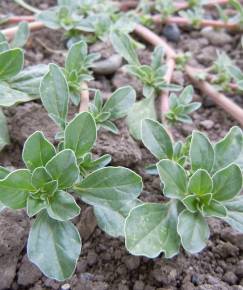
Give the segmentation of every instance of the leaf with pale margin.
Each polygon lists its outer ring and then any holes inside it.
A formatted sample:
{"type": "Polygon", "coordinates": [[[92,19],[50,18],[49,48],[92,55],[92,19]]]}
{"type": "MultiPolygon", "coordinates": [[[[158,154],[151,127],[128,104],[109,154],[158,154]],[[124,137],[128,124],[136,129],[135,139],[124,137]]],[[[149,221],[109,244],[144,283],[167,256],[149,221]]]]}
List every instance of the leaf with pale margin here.
{"type": "Polygon", "coordinates": [[[147,98],[139,101],[135,103],[131,110],[129,112],[126,120],[131,134],[135,139],[140,140],[141,140],[141,132],[142,120],[149,118],[153,120],[156,120],[156,113],[154,103],[154,99],[152,96],[151,98],[147,98]]]}
{"type": "Polygon", "coordinates": [[[127,115],[128,111],[131,109],[135,102],[136,98],[136,93],[134,89],[130,86],[126,86],[120,88],[116,90],[106,102],[102,110],[105,112],[110,112],[110,116],[109,119],[111,120],[115,120],[123,117],[127,115]]]}
{"type": "Polygon", "coordinates": [[[242,188],[242,174],[240,168],[236,164],[232,164],[216,172],[213,177],[213,191],[212,191],[214,200],[223,201],[232,199],[239,193],[242,188]]]}
{"type": "Polygon", "coordinates": [[[203,134],[199,132],[194,131],[192,134],[192,138],[190,148],[190,154],[192,170],[195,171],[198,169],[204,169],[208,171],[209,172],[212,170],[214,162],[214,150],[208,138],[203,134]]]}
{"type": "Polygon", "coordinates": [[[240,167],[243,171],[243,134],[241,128],[235,126],[231,128],[227,135],[221,140],[214,145],[215,155],[215,161],[213,170],[216,171],[224,167],[225,167],[231,163],[235,163],[240,166],[240,167]]]}
{"type": "Polygon", "coordinates": [[[199,169],[190,177],[188,185],[188,191],[189,193],[193,193],[200,196],[201,195],[208,193],[211,193],[213,188],[213,183],[212,179],[206,170],[202,169],[199,169]]]}
{"type": "Polygon", "coordinates": [[[159,174],[161,180],[164,185],[164,189],[163,192],[165,196],[171,198],[182,199],[186,196],[187,190],[187,178],[186,173],[182,166],[175,162],[167,159],[164,159],[157,163],[157,167],[159,174]]]}
{"type": "Polygon", "coordinates": [[[14,48],[0,53],[0,80],[7,80],[12,77],[18,74],[21,70],[23,66],[24,62],[24,55],[22,50],[18,48],[14,48]]]}
{"type": "Polygon", "coordinates": [[[24,146],[22,154],[23,161],[25,162],[26,167],[32,171],[36,168],[38,167],[45,166],[48,161],[53,157],[55,156],[56,152],[55,148],[44,136],[42,132],[38,131],[36,131],[36,132],[29,136],[24,145],[24,146]]]}
{"type": "Polygon", "coordinates": [[[7,145],[10,143],[9,135],[8,130],[6,117],[5,116],[1,109],[0,110],[0,151],[7,145]]]}
{"type": "Polygon", "coordinates": [[[223,219],[236,230],[242,233],[243,233],[243,196],[238,196],[232,200],[221,203],[226,207],[227,211],[227,217],[223,219]]]}
{"type": "Polygon", "coordinates": [[[173,155],[173,149],[172,142],[169,135],[163,126],[158,122],[151,119],[144,119],[142,122],[142,129],[141,133],[142,137],[142,141],[145,146],[154,156],[160,160],[163,159],[172,159],[173,155]]]}
{"type": "Polygon", "coordinates": [[[122,201],[131,201],[137,198],[142,190],[142,181],[141,177],[134,172],[126,168],[122,167],[107,167],[95,171],[82,180],[79,184],[75,185],[74,189],[76,193],[84,202],[94,206],[101,206],[114,207],[122,201]]]}
{"type": "Polygon", "coordinates": [[[119,237],[124,236],[124,227],[125,219],[128,215],[131,209],[140,204],[141,204],[141,201],[137,199],[133,200],[116,202],[113,206],[95,206],[94,209],[94,213],[96,217],[97,221],[99,227],[109,235],[113,237],[119,237]]]}
{"type": "Polygon", "coordinates": [[[56,191],[53,196],[52,195],[49,199],[49,203],[47,208],[47,212],[50,217],[56,220],[62,221],[66,221],[72,219],[78,215],[80,214],[80,208],[77,204],[74,198],[69,193],[62,191],[56,191]]]}
{"type": "Polygon", "coordinates": [[[0,201],[6,206],[10,208],[15,209],[25,208],[27,199],[27,198],[30,192],[36,191],[35,190],[31,183],[31,174],[29,170],[25,169],[20,169],[15,171],[8,174],[4,179],[0,180],[0,201]]]}
{"type": "Polygon", "coordinates": [[[52,119],[63,129],[65,128],[67,116],[68,108],[68,104],[69,94],[68,85],[65,77],[62,71],[58,66],[54,64],[49,64],[49,71],[43,78],[41,82],[40,88],[40,92],[41,98],[43,105],[52,119]]]}
{"type": "Polygon", "coordinates": [[[15,34],[12,42],[11,43],[11,47],[14,48],[23,47],[26,43],[28,39],[29,35],[29,27],[27,22],[23,22],[19,23],[17,32],[15,34]]]}
{"type": "Polygon", "coordinates": [[[177,231],[181,238],[181,242],[184,249],[189,252],[191,253],[195,253],[199,252],[205,247],[210,234],[208,225],[203,216],[199,212],[195,213],[192,213],[185,209],[180,214],[178,220],[177,231]]]}
{"type": "Polygon", "coordinates": [[[52,178],[58,182],[58,188],[61,189],[65,189],[71,187],[78,178],[79,174],[79,170],[74,152],[69,149],[65,149],[57,153],[51,160],[50,159],[46,165],[46,169],[48,172],[52,177],[52,178]]]}
{"type": "Polygon", "coordinates": [[[30,261],[39,267],[42,272],[48,277],[60,281],[62,281],[71,277],[75,269],[76,265],[81,249],[81,240],[77,228],[70,222],[62,222],[51,219],[48,215],[46,211],[42,211],[37,217],[30,231],[27,247],[27,253],[30,261]]]}
{"type": "Polygon", "coordinates": [[[210,217],[225,218],[227,215],[227,211],[225,207],[221,203],[216,200],[212,199],[208,205],[203,205],[202,209],[203,211],[204,216],[210,217]]]}
{"type": "Polygon", "coordinates": [[[83,155],[91,150],[96,140],[97,133],[96,126],[95,122],[91,114],[87,112],[82,112],[84,113],[80,113],[70,122],[69,122],[65,129],[64,136],[64,147],[67,149],[72,149],[74,152],[77,158],[79,158],[83,156],[83,155]]]}
{"type": "Polygon", "coordinates": [[[177,224],[178,212],[177,205],[174,201],[166,204],[161,204],[149,203],[138,206],[132,209],[125,222],[125,239],[126,247],[131,254],[136,255],[142,255],[151,258],[155,258],[162,252],[164,252],[166,258],[170,258],[179,253],[180,239],[177,233],[177,224]]]}

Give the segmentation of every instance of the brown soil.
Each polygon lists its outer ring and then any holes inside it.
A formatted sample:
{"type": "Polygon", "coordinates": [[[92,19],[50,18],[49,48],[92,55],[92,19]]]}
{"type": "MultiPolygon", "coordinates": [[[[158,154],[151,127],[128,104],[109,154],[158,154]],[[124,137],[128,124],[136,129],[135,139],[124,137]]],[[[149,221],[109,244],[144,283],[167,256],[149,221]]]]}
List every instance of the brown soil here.
{"type": "MultiPolygon", "coordinates": [[[[219,220],[210,220],[211,236],[206,249],[198,255],[189,255],[183,251],[176,257],[168,261],[162,256],[152,260],[141,257],[133,257],[126,251],[123,240],[111,238],[98,229],[91,208],[81,204],[83,209],[81,217],[74,220],[78,227],[83,238],[83,248],[74,277],[68,282],[72,290],[172,290],[176,289],[187,290],[243,290],[243,235],[236,232],[219,220]]],[[[30,223],[24,211],[13,212],[6,209],[0,216],[0,290],[9,289],[23,290],[60,289],[63,284],[44,277],[36,267],[29,262],[26,256],[25,246],[30,223]]],[[[159,178],[147,175],[144,171],[144,166],[154,160],[147,150],[139,143],[133,140],[129,134],[124,121],[117,122],[121,134],[115,136],[105,131],[100,131],[94,153],[98,155],[109,153],[113,156],[112,164],[126,166],[142,175],[144,182],[144,190],[141,197],[145,200],[154,201],[162,200],[159,178]]],[[[24,142],[29,135],[36,130],[42,130],[51,141],[57,129],[42,107],[39,102],[33,102],[9,109],[7,113],[12,144],[0,153],[0,164],[17,168],[22,166],[21,157],[21,150],[24,142]]],[[[180,125],[173,129],[173,133],[176,139],[183,139],[196,128],[208,133],[212,140],[216,140],[222,137],[234,123],[225,113],[204,96],[197,94],[196,98],[201,98],[204,106],[197,112],[193,114],[193,125],[180,125]]],[[[228,41],[223,45],[213,44],[199,32],[182,32],[181,41],[176,45],[177,49],[186,51],[190,50],[194,55],[193,62],[203,65],[210,65],[215,56],[216,49],[222,49],[230,53],[242,68],[241,53],[236,47],[236,37],[225,33],[225,38],[230,37],[232,41],[228,41]]],[[[26,48],[26,65],[30,64],[55,62],[62,65],[65,42],[60,32],[44,29],[38,32],[33,33],[26,48]]],[[[108,78],[102,76],[91,82],[89,86],[101,89],[105,94],[122,85],[133,84],[139,94],[141,90],[141,85],[119,70],[112,76],[108,78]]],[[[27,14],[24,10],[18,7],[9,0],[1,0],[0,7],[0,13],[27,14]]],[[[179,72],[175,72],[173,81],[186,85],[188,80],[179,72]]],[[[54,1],[42,1],[36,0],[31,2],[43,8],[47,7],[47,2],[52,6],[54,1]]],[[[150,56],[150,51],[146,50],[142,55],[145,63],[150,56]]],[[[241,96],[232,96],[235,101],[242,105],[243,101],[241,96]]],[[[100,44],[99,50],[105,58],[104,46],[100,44]]],[[[73,108],[71,114],[76,113],[73,108]]]]}

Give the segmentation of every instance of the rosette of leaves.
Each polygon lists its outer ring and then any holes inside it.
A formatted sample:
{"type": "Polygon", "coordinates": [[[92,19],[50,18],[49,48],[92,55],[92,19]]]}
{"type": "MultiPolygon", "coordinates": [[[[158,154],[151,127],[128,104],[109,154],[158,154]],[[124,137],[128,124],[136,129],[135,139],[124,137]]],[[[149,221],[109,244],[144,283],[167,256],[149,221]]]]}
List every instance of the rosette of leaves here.
{"type": "Polygon", "coordinates": [[[0,33],[0,128],[0,150],[9,143],[8,131],[6,121],[4,114],[1,108],[6,108],[21,103],[30,101],[39,98],[39,86],[41,77],[47,72],[47,65],[38,65],[23,69],[24,61],[24,53],[21,48],[27,40],[29,32],[27,23],[21,23],[17,32],[12,42],[8,42],[4,35],[0,33]]]}
{"type": "Polygon", "coordinates": [[[103,101],[100,90],[97,90],[94,97],[94,101],[91,104],[89,110],[94,118],[97,125],[97,130],[101,127],[106,129],[117,135],[119,131],[114,122],[116,120],[127,116],[128,112],[133,106],[135,102],[136,98],[136,93],[134,89],[130,86],[126,86],[118,89],[109,97],[105,103],[103,101]]]}
{"type": "Polygon", "coordinates": [[[159,161],[157,167],[163,188],[163,194],[170,201],[162,203],[145,203],[132,209],[125,221],[125,233],[126,247],[131,254],[146,256],[150,258],[156,258],[162,251],[168,259],[179,253],[180,245],[187,251],[191,253],[196,253],[200,251],[206,246],[210,233],[207,221],[209,217],[220,218],[239,231],[243,232],[243,198],[239,194],[242,188],[243,150],[243,133],[239,127],[233,127],[223,139],[214,144],[202,133],[194,131],[188,140],[189,150],[184,150],[181,143],[173,143],[163,126],[155,121],[147,119],[142,122],[142,142],[159,161]]]}
{"type": "Polygon", "coordinates": [[[79,114],[66,125],[64,132],[64,137],[57,149],[46,139],[42,132],[38,131],[32,134],[27,140],[24,145],[22,157],[26,167],[10,172],[4,168],[0,167],[0,195],[1,209],[7,208],[16,209],[25,208],[29,217],[35,217],[29,235],[27,246],[27,251],[30,261],[37,265],[44,274],[50,278],[58,280],[65,280],[73,275],[81,249],[81,238],[77,229],[70,220],[80,214],[80,208],[75,199],[73,194],[87,204],[92,206],[100,228],[110,235],[116,237],[124,235],[124,220],[131,208],[139,203],[137,198],[142,189],[142,178],[129,169],[122,167],[104,167],[110,162],[111,158],[108,154],[95,159],[90,152],[96,140],[96,125],[91,113],[85,112],[79,114]]]}
{"type": "Polygon", "coordinates": [[[192,102],[194,91],[192,86],[187,86],[180,94],[179,96],[173,93],[170,94],[169,99],[169,110],[167,114],[166,113],[166,117],[169,121],[169,122],[173,124],[177,122],[190,123],[192,123],[192,118],[188,115],[196,111],[199,107],[200,109],[201,103],[199,102],[192,102]]]}
{"type": "MultiPolygon", "coordinates": [[[[80,69],[81,57],[79,62],[80,47],[82,47],[82,42],[74,45],[70,52],[66,62],[65,68],[64,70],[54,64],[49,64],[49,70],[42,80],[40,87],[40,92],[42,103],[51,118],[59,127],[60,131],[55,137],[60,140],[63,139],[65,129],[68,123],[67,119],[70,96],[70,92],[73,87],[70,88],[70,80],[68,81],[66,77],[69,72],[76,72],[75,68],[80,69]]],[[[103,105],[103,102],[99,92],[97,92],[94,102],[90,106],[90,110],[97,124],[97,130],[101,127],[105,128],[117,134],[117,129],[113,121],[126,116],[128,112],[134,104],[136,97],[134,89],[129,86],[117,89],[103,105]]],[[[79,89],[78,84],[80,84],[77,77],[77,90],[79,89]]],[[[77,97],[81,97],[77,93],[77,97]]]]}
{"type": "Polygon", "coordinates": [[[68,53],[65,63],[64,71],[66,78],[68,84],[70,97],[73,104],[77,105],[80,103],[81,85],[82,82],[87,82],[93,79],[92,72],[90,69],[95,61],[101,57],[98,53],[88,53],[88,47],[85,41],[83,40],[72,45],[68,53]]]}
{"type": "Polygon", "coordinates": [[[230,67],[235,67],[232,60],[230,58],[225,52],[217,52],[217,58],[212,67],[211,70],[214,74],[214,78],[213,78],[212,82],[218,90],[230,91],[231,90],[229,86],[230,82],[231,82],[232,76],[230,72],[230,67]]]}
{"type": "Polygon", "coordinates": [[[151,61],[151,65],[144,65],[140,63],[136,50],[136,45],[130,37],[129,35],[116,31],[111,34],[111,38],[112,44],[114,48],[128,63],[125,67],[126,71],[130,74],[134,76],[142,83],[143,87],[143,95],[145,98],[140,101],[136,102],[132,109],[129,113],[127,120],[130,132],[134,138],[139,139],[141,138],[140,132],[141,122],[145,117],[149,118],[156,119],[155,104],[154,106],[155,99],[162,90],[170,90],[177,91],[181,89],[181,87],[177,85],[173,84],[168,84],[164,79],[166,72],[166,66],[164,60],[164,52],[162,47],[156,47],[152,54],[151,61]]]}

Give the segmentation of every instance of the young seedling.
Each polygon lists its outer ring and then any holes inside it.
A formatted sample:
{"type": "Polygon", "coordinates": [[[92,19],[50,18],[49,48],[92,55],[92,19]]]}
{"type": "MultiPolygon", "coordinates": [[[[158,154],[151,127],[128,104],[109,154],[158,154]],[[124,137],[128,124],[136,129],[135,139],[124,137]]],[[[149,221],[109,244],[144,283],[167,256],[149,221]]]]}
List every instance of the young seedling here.
{"type": "Polygon", "coordinates": [[[22,157],[26,167],[10,172],[6,169],[0,168],[0,203],[1,210],[5,207],[13,209],[25,208],[29,217],[36,217],[30,231],[27,246],[27,251],[30,261],[37,265],[44,274],[50,278],[58,280],[65,280],[72,276],[81,250],[81,239],[77,228],[69,221],[80,214],[80,207],[76,202],[73,193],[84,202],[92,206],[99,226],[110,235],[115,237],[123,236],[124,220],[131,208],[139,203],[137,198],[142,189],[142,178],[129,169],[121,167],[104,167],[112,160],[108,154],[94,160],[90,152],[96,140],[96,124],[90,113],[84,112],[79,114],[65,126],[64,136],[57,149],[45,138],[42,132],[37,131],[28,138],[24,145],[22,157]]]}
{"type": "MultiPolygon", "coordinates": [[[[42,80],[40,87],[40,93],[42,102],[49,115],[59,127],[60,131],[56,136],[59,140],[63,139],[63,134],[68,122],[67,117],[69,102],[70,90],[73,97],[75,92],[78,98],[78,89],[79,91],[78,83],[84,79],[89,79],[90,75],[84,71],[83,73],[82,68],[83,64],[87,65],[86,59],[89,63],[94,56],[92,55],[82,58],[82,48],[85,42],[81,42],[76,44],[72,47],[67,59],[64,70],[54,64],[49,64],[49,70],[42,80]],[[67,78],[72,74],[78,77],[71,82],[67,78]],[[76,91],[73,90],[74,87],[76,91]]],[[[117,134],[117,129],[113,122],[114,121],[127,115],[128,112],[134,104],[136,97],[135,91],[129,86],[118,89],[118,90],[113,93],[109,100],[108,99],[104,105],[99,92],[97,92],[94,102],[90,107],[90,110],[97,124],[97,129],[103,127],[117,134]]],[[[76,97],[71,99],[77,102],[76,97]]],[[[86,50],[86,43],[85,45],[85,52],[86,50]]]]}
{"type": "Polygon", "coordinates": [[[0,150],[9,143],[8,131],[5,117],[1,109],[1,107],[6,108],[21,103],[30,101],[39,98],[39,86],[41,77],[47,72],[47,66],[41,65],[32,66],[26,69],[23,69],[24,59],[24,54],[21,48],[26,42],[28,35],[28,27],[26,23],[20,23],[19,29],[11,43],[8,42],[4,35],[0,33],[0,106],[0,150]]]}
{"type": "Polygon", "coordinates": [[[233,127],[223,139],[214,144],[201,132],[194,131],[185,144],[178,142],[174,144],[163,126],[154,120],[147,119],[142,122],[142,142],[158,160],[157,168],[163,187],[163,193],[170,201],[161,204],[157,203],[145,203],[132,209],[125,221],[125,234],[126,246],[129,252],[135,255],[142,255],[153,259],[163,252],[168,259],[179,253],[180,245],[187,251],[191,253],[197,253],[205,247],[210,234],[207,220],[208,216],[222,219],[239,231],[243,232],[243,198],[239,194],[242,188],[243,150],[243,133],[239,127],[233,127]]]}
{"type": "Polygon", "coordinates": [[[173,93],[170,94],[169,99],[169,111],[166,115],[166,118],[173,124],[177,122],[190,123],[192,123],[192,118],[188,115],[200,108],[201,104],[200,102],[192,102],[194,92],[192,86],[187,86],[181,93],[179,96],[173,93]]]}

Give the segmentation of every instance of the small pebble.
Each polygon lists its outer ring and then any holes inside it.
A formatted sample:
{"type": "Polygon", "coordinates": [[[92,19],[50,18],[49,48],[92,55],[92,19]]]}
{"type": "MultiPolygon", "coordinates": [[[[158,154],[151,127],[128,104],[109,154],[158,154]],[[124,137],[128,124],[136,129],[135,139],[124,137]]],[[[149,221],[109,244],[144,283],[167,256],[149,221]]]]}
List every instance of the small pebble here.
{"type": "Polygon", "coordinates": [[[165,26],[163,30],[163,34],[166,38],[168,40],[176,43],[177,42],[180,40],[181,32],[179,28],[176,24],[169,24],[165,26]]]}

